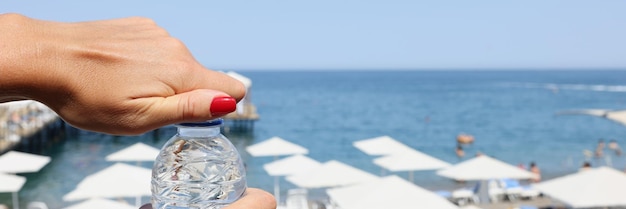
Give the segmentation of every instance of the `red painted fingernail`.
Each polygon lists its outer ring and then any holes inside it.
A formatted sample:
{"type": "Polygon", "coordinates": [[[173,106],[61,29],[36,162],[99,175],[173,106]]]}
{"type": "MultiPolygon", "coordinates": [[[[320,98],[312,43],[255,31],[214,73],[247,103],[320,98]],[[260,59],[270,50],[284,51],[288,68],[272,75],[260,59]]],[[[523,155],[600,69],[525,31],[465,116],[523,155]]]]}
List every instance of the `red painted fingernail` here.
{"type": "Polygon", "coordinates": [[[227,96],[220,96],[222,97],[217,97],[213,98],[210,109],[211,114],[213,117],[217,117],[225,115],[236,110],[236,101],[234,98],[227,96]]]}

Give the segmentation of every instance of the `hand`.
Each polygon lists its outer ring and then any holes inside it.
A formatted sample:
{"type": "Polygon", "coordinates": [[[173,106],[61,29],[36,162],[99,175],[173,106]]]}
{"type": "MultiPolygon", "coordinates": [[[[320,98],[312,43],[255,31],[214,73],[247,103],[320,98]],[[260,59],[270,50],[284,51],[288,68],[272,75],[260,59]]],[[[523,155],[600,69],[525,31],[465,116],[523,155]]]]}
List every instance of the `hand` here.
{"type": "Polygon", "coordinates": [[[64,23],[35,20],[19,15],[0,15],[0,31],[12,31],[0,34],[0,70],[5,78],[0,78],[0,101],[26,99],[33,99],[44,103],[60,115],[64,120],[78,128],[113,134],[127,135],[138,134],[172,123],[203,121],[224,115],[235,110],[235,103],[245,95],[245,87],[239,82],[224,73],[208,70],[196,61],[182,42],[170,36],[164,29],[157,26],[152,20],[144,18],[127,18],[92,22],[64,23]]]}
{"type": "MultiPolygon", "coordinates": [[[[223,209],[276,209],[276,201],[272,195],[260,189],[248,188],[242,197],[238,200],[232,204],[223,209]]],[[[142,209],[152,209],[151,204],[146,204],[139,208],[142,209]]]]}

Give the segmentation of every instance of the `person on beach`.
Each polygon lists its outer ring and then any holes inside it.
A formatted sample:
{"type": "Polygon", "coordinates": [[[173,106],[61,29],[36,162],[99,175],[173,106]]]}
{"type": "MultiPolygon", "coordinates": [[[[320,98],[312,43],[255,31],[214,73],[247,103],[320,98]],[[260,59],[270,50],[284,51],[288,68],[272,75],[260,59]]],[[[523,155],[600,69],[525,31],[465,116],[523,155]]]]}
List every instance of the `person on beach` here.
{"type": "Polygon", "coordinates": [[[531,182],[536,183],[540,182],[541,180],[541,172],[539,168],[536,164],[535,162],[531,162],[529,166],[529,171],[533,173],[534,175],[532,179],[531,177],[531,182]]]}
{"type": "Polygon", "coordinates": [[[598,143],[595,150],[595,157],[597,157],[598,158],[603,156],[604,148],[605,148],[605,144],[603,139],[600,139],[598,142],[598,143]]]}
{"type": "Polygon", "coordinates": [[[455,152],[458,158],[461,159],[465,156],[465,153],[462,146],[461,145],[457,145],[455,152]]]}
{"type": "Polygon", "coordinates": [[[613,139],[609,142],[608,147],[608,148],[614,152],[616,156],[621,156],[622,152],[622,151],[619,145],[616,140],[613,139]]]}
{"type": "Polygon", "coordinates": [[[581,168],[580,167],[580,171],[584,171],[592,169],[591,168],[591,163],[589,162],[584,162],[581,168]]]}
{"type": "MultiPolygon", "coordinates": [[[[37,20],[18,14],[0,14],[0,57],[0,102],[32,99],[47,105],[64,120],[77,128],[116,135],[137,135],[173,123],[204,121],[222,116],[235,110],[236,102],[244,97],[246,89],[241,83],[223,73],[207,69],[197,62],[183,43],[179,40],[170,36],[166,30],[158,26],[151,19],[136,17],[85,22],[68,23],[37,20]]],[[[259,189],[249,188],[241,199],[226,209],[265,209],[276,208],[275,199],[268,193],[259,189]]],[[[151,208],[149,203],[141,209],[151,208]]]]}

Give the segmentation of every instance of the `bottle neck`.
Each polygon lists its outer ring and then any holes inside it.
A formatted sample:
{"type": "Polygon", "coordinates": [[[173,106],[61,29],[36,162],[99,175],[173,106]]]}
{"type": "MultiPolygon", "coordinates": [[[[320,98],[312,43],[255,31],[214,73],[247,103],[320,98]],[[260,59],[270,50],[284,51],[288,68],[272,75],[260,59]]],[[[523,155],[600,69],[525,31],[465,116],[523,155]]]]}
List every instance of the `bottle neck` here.
{"type": "Polygon", "coordinates": [[[220,126],[197,127],[184,126],[178,126],[178,134],[182,137],[209,137],[218,136],[220,133],[220,126]]]}

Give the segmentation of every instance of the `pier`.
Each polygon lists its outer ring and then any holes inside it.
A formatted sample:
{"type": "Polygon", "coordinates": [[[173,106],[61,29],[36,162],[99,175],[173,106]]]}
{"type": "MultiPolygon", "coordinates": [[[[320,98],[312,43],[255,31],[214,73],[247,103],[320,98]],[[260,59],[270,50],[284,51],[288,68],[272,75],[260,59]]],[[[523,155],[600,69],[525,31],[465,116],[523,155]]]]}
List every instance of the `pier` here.
{"type": "Polygon", "coordinates": [[[260,118],[254,105],[251,100],[251,92],[252,80],[244,76],[233,71],[225,73],[243,83],[247,90],[247,94],[237,105],[237,109],[236,111],[225,116],[223,118],[225,122],[224,129],[225,132],[252,132],[254,128],[254,122],[260,118]]]}
{"type": "Polygon", "coordinates": [[[251,103],[244,100],[239,103],[236,111],[227,115],[223,117],[225,124],[224,128],[227,133],[232,131],[237,132],[248,132],[253,131],[254,126],[254,122],[258,120],[259,116],[256,111],[256,107],[251,103]]]}
{"type": "Polygon", "coordinates": [[[60,129],[56,126],[64,126],[63,122],[54,111],[53,111],[46,106],[38,102],[30,100],[23,101],[0,103],[0,154],[9,151],[21,143],[35,144],[40,142],[25,142],[24,139],[28,139],[37,134],[44,132],[43,134],[48,131],[48,126],[54,126],[54,129],[60,129]]]}

